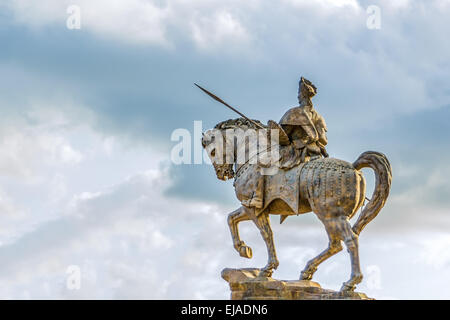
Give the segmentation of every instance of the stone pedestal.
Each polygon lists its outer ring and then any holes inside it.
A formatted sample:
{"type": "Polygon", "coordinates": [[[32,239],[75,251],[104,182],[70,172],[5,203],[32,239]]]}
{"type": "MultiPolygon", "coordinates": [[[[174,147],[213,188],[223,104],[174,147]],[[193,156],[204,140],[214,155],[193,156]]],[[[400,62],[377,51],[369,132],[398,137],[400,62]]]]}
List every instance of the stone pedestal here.
{"type": "Polygon", "coordinates": [[[227,268],[222,271],[222,278],[228,282],[230,286],[232,300],[328,300],[332,299],[353,300],[374,300],[367,297],[364,293],[352,292],[340,292],[321,288],[318,282],[302,280],[278,280],[271,278],[262,278],[258,277],[259,269],[254,269],[250,268],[244,269],[233,269],[227,268]]]}

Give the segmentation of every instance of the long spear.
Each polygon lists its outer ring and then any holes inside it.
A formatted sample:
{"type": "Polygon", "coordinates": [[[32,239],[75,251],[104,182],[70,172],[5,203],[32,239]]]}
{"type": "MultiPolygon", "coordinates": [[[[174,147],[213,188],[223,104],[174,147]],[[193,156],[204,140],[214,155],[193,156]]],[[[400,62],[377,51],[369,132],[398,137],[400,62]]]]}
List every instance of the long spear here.
{"type": "Polygon", "coordinates": [[[261,129],[264,129],[264,127],[246,116],[236,109],[231,106],[221,99],[212,93],[198,85],[199,84],[194,83],[195,85],[196,86],[211,97],[217,101],[223,104],[233,111],[240,115],[242,117],[249,121],[253,124],[261,129]]]}

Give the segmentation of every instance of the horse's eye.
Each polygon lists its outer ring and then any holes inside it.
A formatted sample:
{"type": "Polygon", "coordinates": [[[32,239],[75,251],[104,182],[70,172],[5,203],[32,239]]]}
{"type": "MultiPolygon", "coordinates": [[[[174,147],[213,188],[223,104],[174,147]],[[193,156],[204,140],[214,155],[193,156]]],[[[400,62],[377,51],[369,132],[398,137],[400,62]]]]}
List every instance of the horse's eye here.
{"type": "Polygon", "coordinates": [[[214,157],[215,155],[215,150],[214,148],[211,152],[211,156],[214,157]]]}

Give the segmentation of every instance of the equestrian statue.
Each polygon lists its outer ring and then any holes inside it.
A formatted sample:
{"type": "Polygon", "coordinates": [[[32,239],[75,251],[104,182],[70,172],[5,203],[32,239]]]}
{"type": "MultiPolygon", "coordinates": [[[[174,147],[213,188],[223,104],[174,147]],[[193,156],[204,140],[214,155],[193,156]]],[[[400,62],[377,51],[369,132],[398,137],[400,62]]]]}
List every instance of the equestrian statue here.
{"type": "Polygon", "coordinates": [[[391,166],[386,156],[380,152],[370,151],[364,152],[352,163],[330,157],[326,151],[327,139],[327,127],[324,119],[313,107],[312,99],[317,93],[317,88],[308,80],[302,77],[299,82],[298,97],[299,105],[288,110],[278,123],[270,119],[266,126],[259,121],[250,119],[204,88],[197,86],[209,95],[238,113],[241,117],[220,122],[214,128],[203,133],[202,145],[210,158],[218,179],[225,180],[233,178],[236,195],[242,206],[229,214],[228,221],[234,246],[241,257],[252,258],[252,249],[240,239],[238,227],[239,222],[252,220],[259,230],[268,250],[268,263],[259,272],[259,278],[270,277],[279,264],[276,253],[269,215],[280,215],[280,224],[289,216],[313,212],[324,225],[329,239],[328,247],[316,257],[308,261],[300,276],[300,280],[311,280],[315,272],[320,264],[343,249],[343,241],[351,258],[351,278],[342,284],[341,291],[353,291],[363,278],[359,261],[358,236],[366,225],[377,216],[387,200],[390,191],[392,176],[391,166]],[[366,183],[361,169],[366,167],[373,168],[375,175],[375,187],[371,198],[366,205],[366,183]],[[349,220],[357,213],[360,208],[361,212],[352,226],[349,220]],[[248,143],[249,137],[258,137],[256,144],[248,143]],[[259,137],[267,137],[269,142],[261,143],[259,137]],[[269,164],[262,160],[264,156],[271,158],[269,164]],[[242,154],[244,160],[237,161],[242,154]],[[256,145],[256,151],[250,150],[256,145]]]}

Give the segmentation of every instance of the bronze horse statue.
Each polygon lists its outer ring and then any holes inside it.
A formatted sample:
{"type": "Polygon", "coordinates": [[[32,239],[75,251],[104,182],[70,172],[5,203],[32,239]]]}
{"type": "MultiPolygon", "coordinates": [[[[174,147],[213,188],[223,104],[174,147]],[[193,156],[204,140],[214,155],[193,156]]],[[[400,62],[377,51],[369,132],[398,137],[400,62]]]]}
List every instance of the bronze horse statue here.
{"type": "MultiPolygon", "coordinates": [[[[283,201],[282,197],[275,194],[264,206],[261,210],[244,205],[229,214],[228,223],[235,248],[241,257],[252,258],[252,250],[239,237],[238,224],[243,221],[252,220],[259,230],[266,244],[268,252],[268,264],[260,270],[260,277],[271,277],[273,270],[277,268],[280,263],[277,259],[269,217],[270,214],[280,215],[285,218],[290,215],[297,215],[313,211],[324,225],[329,239],[328,248],[307,263],[300,276],[300,280],[311,280],[318,266],[324,261],[342,250],[342,240],[345,244],[351,259],[351,278],[343,284],[341,291],[353,291],[362,280],[363,276],[361,272],[358,247],[358,236],[362,230],[371,220],[375,218],[386,202],[391,187],[392,173],[390,163],[384,154],[378,152],[368,151],[360,155],[353,164],[345,161],[333,158],[317,158],[301,164],[296,167],[290,183],[298,189],[298,206],[295,212],[283,201]],[[370,166],[375,172],[375,187],[371,200],[364,206],[366,182],[360,169],[370,166]],[[363,205],[364,207],[354,225],[352,226],[349,221],[363,205]]],[[[236,159],[238,152],[242,152],[245,147],[245,143],[229,141],[229,133],[238,130],[260,130],[261,126],[256,127],[254,123],[240,118],[222,122],[216,125],[216,129],[209,130],[203,134],[202,143],[213,165],[218,179],[225,180],[235,177],[235,172],[239,172],[245,169],[247,177],[251,177],[259,168],[258,164],[251,164],[247,163],[240,164],[235,161],[225,161],[231,159],[236,159]],[[228,148],[208,148],[215,142],[214,135],[208,134],[212,130],[218,131],[223,137],[224,146],[231,145],[232,155],[226,155],[228,148]]],[[[277,179],[269,179],[265,189],[275,193],[281,186],[270,184],[277,179]]],[[[277,175],[286,174],[281,169],[277,175]]],[[[236,194],[239,200],[240,195],[237,190],[236,194]]]]}

